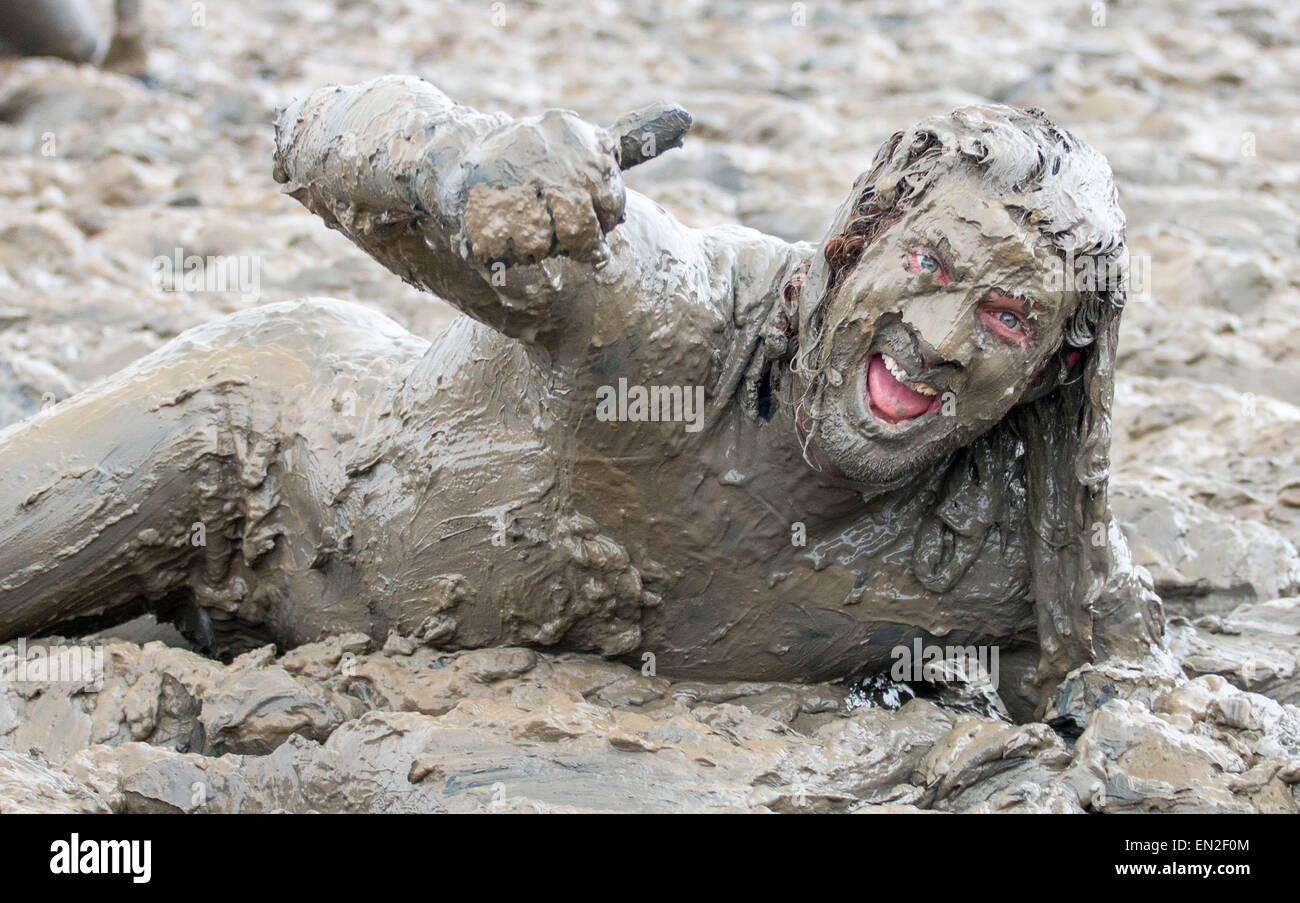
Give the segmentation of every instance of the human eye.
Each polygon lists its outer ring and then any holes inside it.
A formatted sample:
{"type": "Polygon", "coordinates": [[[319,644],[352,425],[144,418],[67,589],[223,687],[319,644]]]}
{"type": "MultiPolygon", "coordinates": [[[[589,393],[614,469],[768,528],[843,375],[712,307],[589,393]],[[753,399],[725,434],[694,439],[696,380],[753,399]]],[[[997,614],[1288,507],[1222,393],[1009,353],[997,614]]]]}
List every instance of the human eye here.
{"type": "Polygon", "coordinates": [[[909,251],[907,257],[907,262],[909,271],[916,274],[928,274],[932,276],[942,285],[948,285],[954,281],[951,272],[936,250],[926,245],[920,245],[909,251]]]}
{"type": "Polygon", "coordinates": [[[1025,346],[1031,337],[1027,319],[1028,303],[1026,299],[1007,295],[996,291],[991,291],[979,307],[979,315],[982,322],[999,338],[1014,344],[1025,346]]]}

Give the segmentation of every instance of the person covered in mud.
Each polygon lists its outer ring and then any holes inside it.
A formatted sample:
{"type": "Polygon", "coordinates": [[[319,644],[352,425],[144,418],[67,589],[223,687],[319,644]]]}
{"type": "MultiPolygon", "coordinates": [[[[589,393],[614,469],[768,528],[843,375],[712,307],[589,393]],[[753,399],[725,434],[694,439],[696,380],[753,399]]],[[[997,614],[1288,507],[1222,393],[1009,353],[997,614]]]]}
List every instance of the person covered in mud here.
{"type": "Polygon", "coordinates": [[[136,75],[143,74],[148,57],[143,34],[142,0],[113,0],[114,28],[110,40],[105,41],[93,7],[89,0],[9,0],[0,4],[0,59],[13,56],[50,56],[76,63],[97,63],[105,68],[136,75]]]}
{"type": "Polygon", "coordinates": [[[321,299],[266,305],[191,330],[107,381],[0,433],[0,639],[41,631],[86,629],[148,610],[180,622],[203,647],[226,656],[271,640],[287,646],[357,629],[380,641],[393,632],[449,648],[512,644],[602,652],[678,677],[818,681],[882,672],[900,645],[997,646],[1002,694],[1017,717],[1032,717],[1068,670],[1104,656],[1141,657],[1162,634],[1160,604],[1144,571],[1133,567],[1107,501],[1109,418],[1125,259],[1124,220],[1105,158],[1036,111],[969,105],[892,135],[857,181],[821,244],[791,243],[738,226],[693,230],[623,184],[620,170],[677,143],[690,118],[665,106],[603,130],[561,110],[519,120],[462,107],[422,79],[389,77],[358,86],[325,88],[290,106],[278,119],[274,173],[287,192],[402,278],[448,301],[465,313],[430,344],[363,306],[321,299]]]}

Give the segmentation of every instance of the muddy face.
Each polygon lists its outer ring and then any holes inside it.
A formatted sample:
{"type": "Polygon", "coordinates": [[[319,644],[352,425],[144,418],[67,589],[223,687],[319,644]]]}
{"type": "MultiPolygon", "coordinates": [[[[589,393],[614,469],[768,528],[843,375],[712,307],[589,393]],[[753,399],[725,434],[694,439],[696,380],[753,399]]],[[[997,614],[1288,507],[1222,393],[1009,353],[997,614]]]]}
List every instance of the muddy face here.
{"type": "Polygon", "coordinates": [[[1055,250],[1047,239],[1020,226],[1003,203],[981,191],[977,176],[960,172],[944,176],[921,203],[884,230],[866,247],[854,268],[841,276],[827,310],[825,340],[831,342],[816,450],[851,478],[871,484],[888,483],[907,476],[969,442],[1002,418],[1032,387],[1037,391],[1050,360],[1062,344],[1063,327],[1078,301],[1075,293],[1062,291],[1055,250]]]}

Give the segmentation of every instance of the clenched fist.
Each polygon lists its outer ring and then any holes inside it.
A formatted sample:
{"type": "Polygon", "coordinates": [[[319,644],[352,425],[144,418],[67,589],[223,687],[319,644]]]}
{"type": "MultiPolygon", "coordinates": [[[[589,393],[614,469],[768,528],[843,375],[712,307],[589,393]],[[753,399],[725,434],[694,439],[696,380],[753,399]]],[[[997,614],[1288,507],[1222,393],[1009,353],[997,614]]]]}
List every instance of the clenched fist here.
{"type": "Polygon", "coordinates": [[[599,264],[609,256],[605,236],[624,218],[625,190],[620,171],[678,145],[692,120],[681,108],[658,105],[622,118],[611,131],[589,124],[570,111],[555,110],[510,123],[485,135],[468,150],[447,189],[465,198],[464,233],[470,256],[482,265],[500,261],[510,264],[534,263],[546,257],[560,255],[599,264]]]}

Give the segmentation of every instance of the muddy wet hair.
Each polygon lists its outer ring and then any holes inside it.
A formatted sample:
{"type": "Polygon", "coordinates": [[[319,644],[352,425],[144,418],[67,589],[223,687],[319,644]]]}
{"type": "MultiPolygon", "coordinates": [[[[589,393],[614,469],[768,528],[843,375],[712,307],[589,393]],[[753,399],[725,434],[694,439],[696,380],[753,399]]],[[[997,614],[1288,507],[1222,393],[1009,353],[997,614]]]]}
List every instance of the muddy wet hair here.
{"type": "Polygon", "coordinates": [[[1041,656],[1035,683],[1049,687],[1071,669],[1093,659],[1093,617],[1104,613],[1103,591],[1114,564],[1107,495],[1114,360],[1127,276],[1125,223],[1109,166],[1102,155],[1052,123],[1043,111],[998,106],[970,106],[924,121],[887,139],[841,210],[820,254],[793,276],[765,327],[762,345],[769,366],[751,368],[751,373],[768,372],[773,357],[784,358],[803,383],[810,442],[816,435],[830,349],[824,318],[830,299],[871,242],[923,198],[943,175],[963,168],[981,175],[984,192],[1001,200],[1019,224],[1044,236],[1077,274],[1097,274],[1089,283],[1075,278],[1077,305],[1063,329],[1057,363],[1073,348],[1080,352],[1072,377],[1015,408],[984,434],[937,465],[945,474],[915,536],[912,571],[926,588],[943,594],[957,588],[990,533],[1023,538],[1031,576],[1024,595],[1035,603],[1041,656]]]}

